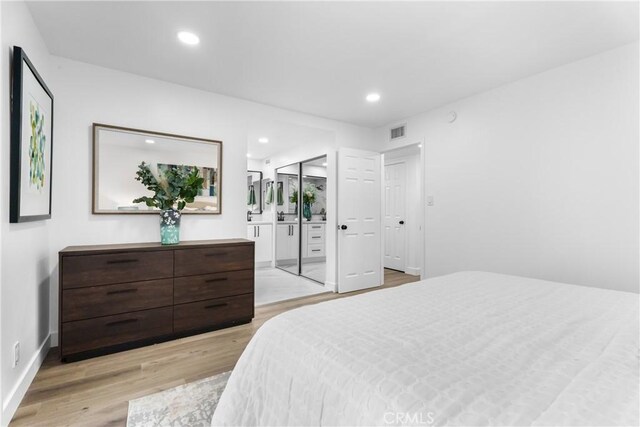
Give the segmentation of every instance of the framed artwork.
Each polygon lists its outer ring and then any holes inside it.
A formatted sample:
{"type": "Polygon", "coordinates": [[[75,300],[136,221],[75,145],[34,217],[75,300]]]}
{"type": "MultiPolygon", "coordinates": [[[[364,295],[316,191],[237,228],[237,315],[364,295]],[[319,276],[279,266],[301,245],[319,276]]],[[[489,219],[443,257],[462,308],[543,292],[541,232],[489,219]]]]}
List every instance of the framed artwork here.
{"type": "Polygon", "coordinates": [[[12,75],[11,124],[10,187],[10,222],[15,223],[51,219],[53,116],[53,95],[23,50],[15,45],[13,52],[12,75]]]}

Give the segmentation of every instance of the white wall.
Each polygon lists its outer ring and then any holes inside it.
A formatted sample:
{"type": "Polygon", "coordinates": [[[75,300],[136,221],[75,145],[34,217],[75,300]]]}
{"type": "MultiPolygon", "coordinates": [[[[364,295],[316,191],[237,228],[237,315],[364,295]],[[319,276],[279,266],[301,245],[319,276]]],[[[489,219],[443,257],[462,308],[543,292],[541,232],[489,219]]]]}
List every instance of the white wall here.
{"type": "Polygon", "coordinates": [[[430,277],[462,270],[482,270],[527,276],[569,283],[638,292],[639,280],[638,218],[639,172],[638,42],[563,66],[407,119],[407,136],[401,143],[387,143],[388,127],[377,130],[379,143],[387,149],[425,137],[426,193],[435,196],[435,206],[426,208],[426,275],[430,277]],[[453,110],[459,115],[454,123],[446,122],[447,113],[453,110]]]}
{"type": "MultiPolygon", "coordinates": [[[[50,253],[52,222],[46,221],[18,224],[9,224],[9,186],[10,120],[9,98],[4,91],[10,87],[10,62],[14,44],[22,47],[55,96],[57,89],[53,81],[48,52],[25,4],[21,2],[1,2],[2,64],[2,88],[0,148],[0,166],[2,195],[0,199],[0,232],[1,236],[0,257],[2,268],[0,275],[0,342],[0,369],[2,408],[1,425],[8,424],[12,415],[40,364],[40,358],[47,352],[49,343],[50,279],[51,266],[50,253]],[[12,367],[14,343],[18,340],[21,346],[21,359],[17,368],[12,367]]],[[[54,149],[58,141],[54,135],[54,149]]],[[[57,196],[54,189],[54,201],[57,196]]]]}

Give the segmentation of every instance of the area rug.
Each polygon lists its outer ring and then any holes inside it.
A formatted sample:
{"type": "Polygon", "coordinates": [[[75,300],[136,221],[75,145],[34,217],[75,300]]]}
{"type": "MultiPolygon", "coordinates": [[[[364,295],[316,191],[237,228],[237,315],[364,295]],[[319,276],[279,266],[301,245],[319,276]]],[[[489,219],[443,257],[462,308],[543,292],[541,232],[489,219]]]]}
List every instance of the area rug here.
{"type": "Polygon", "coordinates": [[[186,426],[193,427],[210,426],[211,418],[232,371],[228,371],[221,374],[183,385],[137,399],[129,401],[127,427],[176,426],[186,426]]]}

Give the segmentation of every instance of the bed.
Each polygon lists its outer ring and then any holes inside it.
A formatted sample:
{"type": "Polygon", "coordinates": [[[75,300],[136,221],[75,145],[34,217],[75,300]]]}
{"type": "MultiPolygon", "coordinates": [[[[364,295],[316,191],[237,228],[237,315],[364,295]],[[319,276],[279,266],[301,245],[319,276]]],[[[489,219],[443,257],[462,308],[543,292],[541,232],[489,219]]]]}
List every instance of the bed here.
{"type": "Polygon", "coordinates": [[[298,425],[639,425],[639,307],[637,294],[482,272],[462,272],[292,310],[267,321],[251,340],[232,373],[212,419],[212,425],[298,425]]]}

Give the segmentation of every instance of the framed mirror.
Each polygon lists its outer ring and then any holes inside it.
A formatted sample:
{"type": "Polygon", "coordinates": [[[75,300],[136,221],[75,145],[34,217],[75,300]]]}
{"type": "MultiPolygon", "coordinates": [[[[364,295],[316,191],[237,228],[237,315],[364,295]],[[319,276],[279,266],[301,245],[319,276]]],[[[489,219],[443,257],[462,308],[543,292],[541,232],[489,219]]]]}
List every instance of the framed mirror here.
{"type": "Polygon", "coordinates": [[[148,207],[143,203],[134,204],[133,199],[152,194],[136,179],[136,172],[140,163],[144,162],[149,165],[156,178],[161,178],[163,171],[180,166],[197,167],[204,180],[201,191],[192,203],[187,204],[182,213],[191,214],[220,214],[222,197],[222,142],[218,141],[93,123],[93,194],[92,213],[97,214],[157,214],[159,209],[148,207]]]}
{"type": "Polygon", "coordinates": [[[247,210],[253,214],[261,214],[263,210],[262,198],[263,196],[262,186],[263,176],[262,172],[249,170],[247,172],[247,210]]]}

